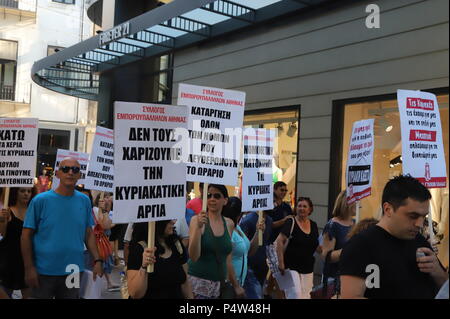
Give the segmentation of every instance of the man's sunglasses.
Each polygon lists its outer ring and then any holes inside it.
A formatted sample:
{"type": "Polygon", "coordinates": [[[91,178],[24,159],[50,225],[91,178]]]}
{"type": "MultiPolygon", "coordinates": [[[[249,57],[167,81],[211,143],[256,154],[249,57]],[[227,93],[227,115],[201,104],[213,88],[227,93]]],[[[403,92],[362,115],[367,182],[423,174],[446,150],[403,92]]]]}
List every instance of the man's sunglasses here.
{"type": "Polygon", "coordinates": [[[214,194],[209,193],[208,192],[207,197],[209,200],[212,196],[213,197],[216,199],[220,199],[222,198],[222,194],[218,193],[214,193],[214,194]]]}
{"type": "Polygon", "coordinates": [[[74,166],[63,166],[58,169],[64,173],[68,173],[71,169],[73,173],[76,174],[80,172],[80,167],[74,166]]]}

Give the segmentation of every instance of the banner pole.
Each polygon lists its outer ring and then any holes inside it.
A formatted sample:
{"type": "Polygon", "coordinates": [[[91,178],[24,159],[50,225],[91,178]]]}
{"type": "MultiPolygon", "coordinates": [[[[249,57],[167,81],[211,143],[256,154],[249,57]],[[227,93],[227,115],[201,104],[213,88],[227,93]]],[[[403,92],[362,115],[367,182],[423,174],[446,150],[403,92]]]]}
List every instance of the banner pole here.
{"type": "Polygon", "coordinates": [[[358,199],[356,202],[356,211],[355,222],[355,226],[360,220],[360,202],[358,199]]]}
{"type": "MultiPolygon", "coordinates": [[[[148,225],[148,248],[153,248],[155,245],[155,222],[149,222],[148,225]]],[[[153,273],[154,269],[154,265],[152,264],[147,266],[147,273],[153,273]]]]}
{"type": "Polygon", "coordinates": [[[202,211],[205,211],[206,213],[207,207],[207,201],[208,187],[208,183],[204,183],[203,189],[202,202],[202,211]]]}
{"type": "MultiPolygon", "coordinates": [[[[262,230],[258,229],[258,246],[262,246],[263,244],[263,234],[262,230]]],[[[258,211],[258,226],[263,220],[263,211],[258,211]]]]}
{"type": "Polygon", "coordinates": [[[435,250],[435,247],[433,246],[435,241],[435,236],[433,226],[432,211],[432,207],[431,202],[430,200],[429,207],[429,212],[427,216],[428,218],[428,228],[430,245],[432,246],[433,250],[435,250]]]}
{"type": "Polygon", "coordinates": [[[8,187],[6,187],[5,190],[4,200],[3,207],[4,209],[8,209],[9,197],[10,192],[10,188],[8,187]]]}

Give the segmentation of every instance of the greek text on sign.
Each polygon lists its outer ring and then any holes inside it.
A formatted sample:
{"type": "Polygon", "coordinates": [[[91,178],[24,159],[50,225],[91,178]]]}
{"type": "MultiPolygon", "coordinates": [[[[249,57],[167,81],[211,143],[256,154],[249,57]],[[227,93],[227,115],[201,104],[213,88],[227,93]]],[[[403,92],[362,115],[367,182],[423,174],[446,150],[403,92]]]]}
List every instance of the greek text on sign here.
{"type": "Polygon", "coordinates": [[[446,167],[442,137],[442,133],[439,109],[436,96],[430,93],[417,91],[402,90],[398,90],[397,95],[401,124],[403,174],[409,174],[417,179],[428,188],[441,188],[446,187],[447,180],[446,167]]]}
{"type": "Polygon", "coordinates": [[[117,40],[130,34],[130,23],[126,22],[111,29],[101,33],[99,36],[99,42],[100,46],[102,46],[111,42],[117,40]]]}
{"type": "Polygon", "coordinates": [[[275,134],[275,130],[271,129],[261,129],[245,128],[243,136],[243,156],[244,164],[242,174],[242,211],[256,211],[273,209],[273,194],[272,171],[272,165],[274,149],[275,134]]]}
{"type": "Polygon", "coordinates": [[[32,187],[36,173],[36,157],[38,130],[38,119],[28,118],[0,118],[0,187],[32,187]]]}
{"type": "Polygon", "coordinates": [[[191,181],[229,185],[237,185],[237,181],[242,135],[242,128],[245,100],[245,93],[243,92],[184,84],[179,84],[178,105],[188,105],[188,126],[187,137],[182,148],[187,151],[185,160],[187,164],[187,180],[191,181]]]}
{"type": "Polygon", "coordinates": [[[182,161],[183,149],[176,146],[181,132],[186,131],[187,116],[186,107],[163,105],[144,105],[140,103],[115,102],[114,143],[115,150],[114,155],[114,197],[115,195],[113,222],[117,223],[142,222],[175,219],[184,216],[185,208],[186,178],[186,165],[182,161]]]}
{"type": "Polygon", "coordinates": [[[88,167],[86,175],[85,184],[85,189],[97,190],[107,192],[113,192],[114,172],[114,131],[109,129],[97,126],[88,167]]]}
{"type": "Polygon", "coordinates": [[[347,200],[349,204],[371,195],[372,174],[374,146],[374,138],[373,131],[374,119],[367,119],[369,120],[356,121],[353,125],[349,148],[346,173],[347,195],[347,200]]]}

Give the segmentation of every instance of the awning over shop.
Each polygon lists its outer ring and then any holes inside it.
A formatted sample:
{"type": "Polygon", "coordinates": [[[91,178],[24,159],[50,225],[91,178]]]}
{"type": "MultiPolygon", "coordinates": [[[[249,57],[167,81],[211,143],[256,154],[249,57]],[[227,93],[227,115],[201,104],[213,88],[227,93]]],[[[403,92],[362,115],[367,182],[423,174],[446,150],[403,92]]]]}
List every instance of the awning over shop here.
{"type": "Polygon", "coordinates": [[[54,91],[84,99],[97,100],[99,85],[99,74],[104,71],[149,57],[173,53],[179,49],[254,25],[263,23],[298,11],[310,9],[333,0],[199,0],[193,1],[175,0],[103,32],[96,36],[35,62],[32,69],[32,78],[37,84],[54,91]]]}

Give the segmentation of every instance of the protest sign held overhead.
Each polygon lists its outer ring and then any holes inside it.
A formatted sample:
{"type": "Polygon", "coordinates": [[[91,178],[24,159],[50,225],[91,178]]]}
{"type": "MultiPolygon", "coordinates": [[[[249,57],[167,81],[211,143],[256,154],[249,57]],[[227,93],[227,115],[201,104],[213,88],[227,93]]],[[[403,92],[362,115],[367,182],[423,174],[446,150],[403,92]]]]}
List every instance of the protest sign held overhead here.
{"type": "Polygon", "coordinates": [[[374,119],[356,121],[353,126],[349,149],[348,156],[346,173],[347,195],[347,200],[349,204],[371,195],[371,191],[373,166],[374,142],[374,134],[373,130],[374,124],[374,119]]]}
{"type": "Polygon", "coordinates": [[[227,185],[237,185],[237,180],[239,165],[243,118],[245,103],[245,93],[243,92],[183,84],[179,84],[178,105],[188,105],[188,144],[182,148],[189,150],[186,154],[187,170],[187,181],[211,183],[227,185]]]}
{"type": "Polygon", "coordinates": [[[107,192],[113,192],[114,172],[114,131],[110,129],[97,126],[96,131],[86,176],[85,185],[85,189],[97,190],[107,192]]]}
{"type": "MultiPolygon", "coordinates": [[[[89,160],[89,153],[78,152],[67,150],[58,149],[56,159],[54,170],[55,173],[58,169],[60,162],[65,158],[70,157],[76,159],[80,164],[80,178],[77,182],[77,184],[85,184],[85,179],[87,167],[89,160]]],[[[53,177],[52,188],[54,190],[58,187],[59,183],[59,178],[57,178],[56,175],[53,177]]]]}
{"type": "Polygon", "coordinates": [[[38,128],[38,119],[28,118],[0,118],[0,187],[32,187],[36,172],[36,168],[38,128]]]}
{"type": "Polygon", "coordinates": [[[243,162],[244,164],[242,174],[242,195],[243,211],[255,211],[273,209],[272,162],[273,158],[275,135],[275,130],[267,129],[258,129],[248,128],[244,130],[243,141],[243,162]]]}
{"type": "Polygon", "coordinates": [[[115,167],[114,186],[114,210],[113,223],[141,222],[174,219],[184,215],[186,202],[185,194],[186,190],[186,165],[182,161],[182,148],[176,146],[178,141],[179,131],[186,131],[187,114],[185,107],[166,105],[152,105],[140,103],[115,102],[114,141],[115,145],[114,160],[115,167]]]}
{"type": "Polygon", "coordinates": [[[417,179],[428,188],[445,188],[447,178],[440,115],[438,103],[435,95],[430,93],[406,90],[398,90],[397,95],[401,125],[403,174],[409,174],[417,179]]]}

